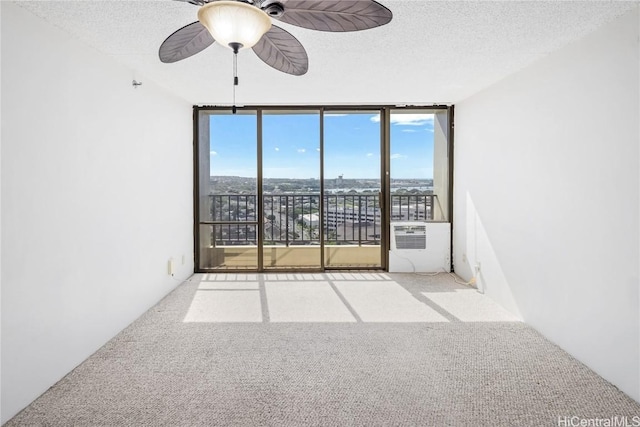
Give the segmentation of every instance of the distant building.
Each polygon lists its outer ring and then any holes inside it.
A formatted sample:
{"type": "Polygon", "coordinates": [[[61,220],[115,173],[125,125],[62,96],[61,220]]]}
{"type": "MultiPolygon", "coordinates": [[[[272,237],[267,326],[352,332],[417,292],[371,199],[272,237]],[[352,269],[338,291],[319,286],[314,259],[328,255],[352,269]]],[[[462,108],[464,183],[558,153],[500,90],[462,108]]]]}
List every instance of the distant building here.
{"type": "Polygon", "coordinates": [[[380,222],[380,210],[376,208],[364,209],[364,208],[360,210],[356,208],[339,208],[335,209],[329,209],[325,210],[325,221],[328,228],[332,229],[345,222],[358,223],[368,223],[380,222]]]}
{"type": "Polygon", "coordinates": [[[400,206],[392,206],[391,219],[393,221],[422,221],[429,220],[431,216],[431,207],[421,204],[416,205],[400,206]]]}
{"type": "MultiPolygon", "coordinates": [[[[371,208],[365,209],[364,207],[360,209],[356,208],[345,208],[329,209],[325,211],[325,222],[328,229],[334,229],[339,225],[347,222],[356,224],[361,223],[380,223],[381,214],[379,208],[371,208]]],[[[391,217],[391,221],[425,221],[430,219],[430,206],[419,205],[397,206],[392,206],[391,217]]]]}
{"type": "Polygon", "coordinates": [[[302,220],[307,227],[318,227],[320,222],[320,220],[318,214],[306,214],[304,215],[300,215],[298,219],[302,220]]]}

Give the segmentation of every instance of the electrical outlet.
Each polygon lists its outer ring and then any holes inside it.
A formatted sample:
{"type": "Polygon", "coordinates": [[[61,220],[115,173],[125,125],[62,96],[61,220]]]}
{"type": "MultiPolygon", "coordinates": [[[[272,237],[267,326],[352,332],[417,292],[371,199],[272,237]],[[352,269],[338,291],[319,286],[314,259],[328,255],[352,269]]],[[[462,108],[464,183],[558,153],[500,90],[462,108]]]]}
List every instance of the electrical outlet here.
{"type": "Polygon", "coordinates": [[[479,273],[481,270],[481,263],[479,261],[476,263],[476,267],[475,268],[477,273],[479,273]]]}
{"type": "Polygon", "coordinates": [[[173,276],[174,272],[174,262],[173,258],[170,258],[168,262],[168,274],[172,276],[173,276]]]}
{"type": "Polygon", "coordinates": [[[462,260],[463,264],[466,264],[468,261],[466,253],[463,253],[462,256],[462,260]]]}
{"type": "Polygon", "coordinates": [[[181,258],[181,264],[184,265],[186,264],[186,256],[183,254],[181,258]]]}

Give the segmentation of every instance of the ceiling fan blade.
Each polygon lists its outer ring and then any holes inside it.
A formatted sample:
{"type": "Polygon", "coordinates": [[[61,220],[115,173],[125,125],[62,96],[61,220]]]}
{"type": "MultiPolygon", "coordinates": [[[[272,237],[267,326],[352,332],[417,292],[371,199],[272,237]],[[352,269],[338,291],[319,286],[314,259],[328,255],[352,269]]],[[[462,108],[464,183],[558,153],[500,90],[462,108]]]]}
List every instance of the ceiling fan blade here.
{"type": "Polygon", "coordinates": [[[382,5],[372,0],[281,0],[285,12],[279,17],[273,17],[283,22],[309,29],[332,32],[341,32],[365,30],[386,24],[391,21],[393,15],[391,11],[382,5]]]}
{"type": "Polygon", "coordinates": [[[175,1],[179,1],[193,4],[199,6],[201,6],[207,3],[209,1],[207,0],[177,0],[175,1]]]}
{"type": "Polygon", "coordinates": [[[203,50],[215,42],[208,30],[198,21],[197,21],[178,30],[169,36],[161,45],[159,51],[160,60],[164,63],[171,63],[179,61],[189,57],[203,50]]]}
{"type": "Polygon", "coordinates": [[[283,29],[274,25],[270,29],[253,48],[254,51],[260,59],[270,66],[280,71],[297,76],[305,74],[308,69],[308,56],[302,44],[292,35],[283,29]]]}

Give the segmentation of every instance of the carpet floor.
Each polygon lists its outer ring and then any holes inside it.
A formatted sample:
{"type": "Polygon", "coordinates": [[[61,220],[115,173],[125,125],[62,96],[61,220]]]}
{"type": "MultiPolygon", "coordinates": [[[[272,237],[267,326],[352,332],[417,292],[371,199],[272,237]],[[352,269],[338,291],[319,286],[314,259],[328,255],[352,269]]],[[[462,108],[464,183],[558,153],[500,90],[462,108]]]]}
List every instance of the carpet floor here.
{"type": "Polygon", "coordinates": [[[492,306],[489,299],[457,283],[449,275],[419,276],[408,274],[323,274],[311,275],[197,275],[179,287],[7,423],[6,426],[561,426],[585,420],[605,419],[640,420],[640,405],[529,327],[492,306]],[[235,307],[228,295],[243,295],[231,316],[249,306],[259,311],[260,318],[247,317],[244,321],[226,321],[224,317],[207,317],[207,303],[212,307],[235,307]],[[342,302],[325,314],[317,301],[342,302]],[[308,293],[286,291],[295,282],[308,293]],[[398,311],[380,304],[392,305],[398,297],[398,311]],[[255,291],[257,306],[246,296],[255,291]],[[366,311],[377,304],[382,308],[366,311]]]}

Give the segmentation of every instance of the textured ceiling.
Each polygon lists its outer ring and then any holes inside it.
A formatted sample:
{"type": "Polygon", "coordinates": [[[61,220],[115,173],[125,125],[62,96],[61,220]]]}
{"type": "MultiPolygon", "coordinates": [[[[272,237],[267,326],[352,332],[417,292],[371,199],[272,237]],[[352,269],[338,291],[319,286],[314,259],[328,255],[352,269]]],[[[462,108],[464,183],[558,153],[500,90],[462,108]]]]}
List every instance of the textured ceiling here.
{"type": "MultiPolygon", "coordinates": [[[[276,23],[297,37],[307,50],[310,65],[307,75],[296,77],[275,71],[262,62],[249,50],[240,52],[238,61],[240,84],[237,90],[237,105],[374,104],[412,104],[455,103],[594,30],[637,6],[639,1],[485,1],[381,0],[394,14],[392,22],[386,26],[354,33],[327,33],[276,23]]],[[[95,49],[108,55],[134,70],[132,78],[151,80],[193,104],[228,105],[232,102],[232,51],[216,44],[194,56],[174,64],[162,64],[158,58],[158,49],[163,40],[177,29],[196,20],[198,7],[184,2],[168,0],[92,1],[16,1],[19,5],[95,49]]]]}

